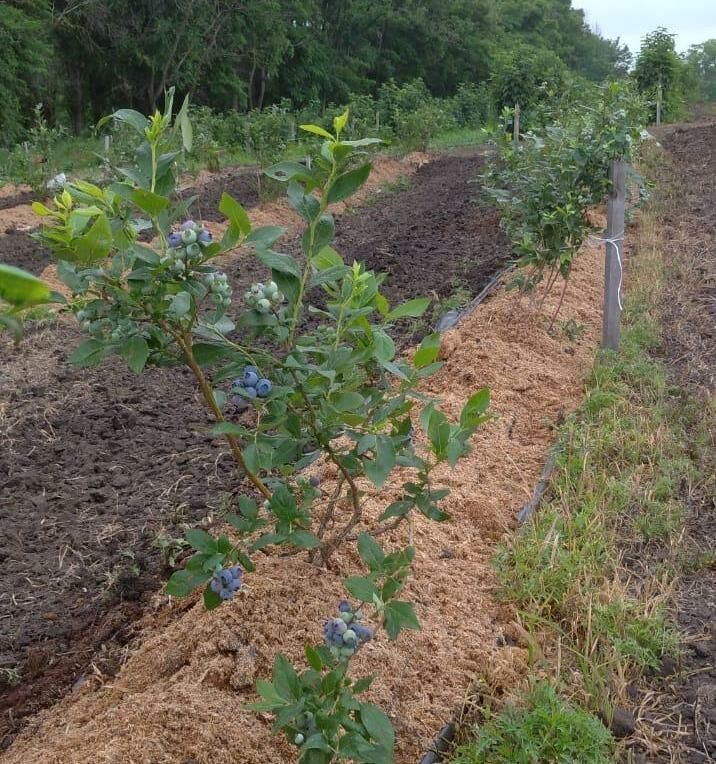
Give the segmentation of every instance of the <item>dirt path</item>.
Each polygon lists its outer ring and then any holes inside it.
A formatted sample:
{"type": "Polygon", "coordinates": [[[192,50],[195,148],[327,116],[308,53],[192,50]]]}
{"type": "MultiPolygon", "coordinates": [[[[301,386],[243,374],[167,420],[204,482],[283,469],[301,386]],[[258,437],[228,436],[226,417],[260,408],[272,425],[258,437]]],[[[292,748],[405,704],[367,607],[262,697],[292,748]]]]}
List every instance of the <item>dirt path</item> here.
{"type": "Polygon", "coordinates": [[[665,252],[672,253],[666,265],[667,285],[662,307],[663,353],[675,385],[691,396],[697,409],[687,432],[694,453],[702,455],[699,468],[702,478],[685,488],[683,499],[686,510],[686,532],[683,544],[684,567],[674,599],[674,617],[687,642],[675,674],[653,683],[646,717],[669,751],[651,754],[647,761],[701,764],[716,761],[716,432],[713,414],[702,416],[698,411],[713,412],[716,383],[716,122],[666,127],[657,135],[667,152],[667,163],[659,178],[664,210],[662,234],[666,241],[665,252]]]}
{"type": "MultiPolygon", "coordinates": [[[[138,634],[132,624],[152,603],[167,573],[159,544],[182,535],[184,523],[211,522],[227,493],[240,488],[220,444],[206,434],[210,423],[187,374],[180,370],[151,370],[138,379],[122,363],[109,361],[97,370],[75,370],[65,362],[68,351],[82,339],[73,321],[63,320],[31,331],[19,351],[12,348],[6,336],[0,337],[3,366],[0,382],[0,615],[0,739],[8,745],[26,716],[62,697],[74,683],[82,684],[89,673],[111,678],[127,658],[127,643],[138,634]]],[[[480,157],[439,159],[419,171],[405,189],[383,194],[358,215],[344,214],[339,222],[342,251],[349,261],[367,253],[360,246],[364,237],[371,241],[371,265],[391,272],[390,298],[396,301],[431,290],[449,295],[458,277],[465,288],[476,292],[510,253],[494,212],[471,204],[477,188],[466,183],[479,173],[480,157]],[[386,227],[383,207],[396,217],[396,225],[386,227]],[[416,250],[420,252],[420,270],[410,271],[416,250]],[[380,252],[392,253],[383,264],[380,252]]],[[[265,270],[242,253],[227,258],[227,270],[239,295],[246,283],[265,276],[265,270]]],[[[29,250],[13,249],[14,264],[42,271],[47,261],[35,241],[23,234],[29,250]]],[[[373,186],[416,168],[390,159],[379,164],[373,186]]],[[[285,221],[286,207],[278,203],[251,211],[260,223],[285,221]]],[[[8,244],[15,236],[0,234],[0,244],[8,244]]],[[[217,196],[218,180],[206,192],[217,196]]]]}

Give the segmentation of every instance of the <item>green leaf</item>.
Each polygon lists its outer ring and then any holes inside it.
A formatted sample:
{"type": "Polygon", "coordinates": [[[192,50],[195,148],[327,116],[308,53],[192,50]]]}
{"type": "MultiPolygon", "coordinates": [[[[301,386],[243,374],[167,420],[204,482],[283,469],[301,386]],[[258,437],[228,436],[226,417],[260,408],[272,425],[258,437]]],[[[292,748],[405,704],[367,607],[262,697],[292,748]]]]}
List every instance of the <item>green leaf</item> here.
{"type": "Polygon", "coordinates": [[[182,291],[173,296],[170,304],[169,311],[174,314],[178,318],[182,318],[191,310],[191,296],[187,291],[182,291]]]}
{"type": "Polygon", "coordinates": [[[262,226],[264,227],[255,228],[249,233],[245,240],[245,244],[254,246],[258,248],[271,248],[281,236],[286,232],[286,228],[278,226],[262,226]]]}
{"type": "Polygon", "coordinates": [[[167,198],[147,190],[139,188],[133,190],[130,196],[132,202],[143,211],[153,217],[156,217],[169,206],[170,200],[167,198]]]}
{"type": "Polygon", "coordinates": [[[421,298],[417,298],[407,301],[390,311],[386,317],[386,321],[390,322],[400,318],[409,317],[421,317],[430,304],[430,299],[426,297],[421,298]]]}
{"type": "Polygon", "coordinates": [[[406,515],[411,510],[414,505],[412,500],[403,499],[394,502],[390,504],[379,518],[380,522],[395,517],[400,517],[406,515]]]}
{"type": "Polygon", "coordinates": [[[83,263],[91,264],[107,258],[111,251],[113,242],[111,226],[106,215],[99,214],[87,233],[72,242],[77,257],[73,259],[83,263]]]}
{"type": "Polygon", "coordinates": [[[439,354],[440,350],[441,337],[439,333],[433,333],[423,338],[418,349],[415,354],[413,361],[415,368],[420,369],[424,368],[435,362],[439,354]]]}
{"type": "Polygon", "coordinates": [[[369,177],[372,167],[371,163],[367,163],[338,177],[331,186],[328,192],[328,200],[329,204],[338,202],[350,196],[362,186],[369,177]]]}
{"type": "Polygon", "coordinates": [[[202,529],[196,528],[192,528],[185,531],[185,538],[190,545],[197,550],[206,554],[214,554],[217,550],[217,542],[212,536],[202,529]]]}
{"type": "Polygon", "coordinates": [[[176,121],[179,125],[182,138],[182,144],[186,152],[191,152],[193,145],[193,130],[189,115],[189,96],[187,95],[177,116],[176,121]]]}
{"type": "Polygon", "coordinates": [[[348,592],[358,599],[362,602],[372,602],[374,596],[378,595],[378,590],[370,579],[365,577],[353,576],[345,579],[344,584],[348,592]]]}
{"type": "Polygon", "coordinates": [[[359,694],[367,690],[371,685],[373,681],[372,675],[367,677],[363,677],[354,682],[352,686],[352,690],[355,694],[359,694]]]}
{"type": "Polygon", "coordinates": [[[245,236],[251,231],[251,224],[247,213],[241,204],[228,194],[224,192],[221,197],[218,209],[229,221],[232,226],[240,233],[245,236]]]}
{"type": "Polygon", "coordinates": [[[317,135],[333,142],[334,136],[330,134],[327,130],[319,126],[311,124],[303,124],[299,126],[301,130],[310,133],[317,135]]]}
{"type": "Polygon", "coordinates": [[[460,418],[460,423],[463,428],[473,428],[485,421],[485,415],[490,405],[490,393],[489,388],[484,387],[470,397],[463,408],[460,418]]]}
{"type": "Polygon", "coordinates": [[[310,667],[317,671],[321,671],[323,667],[323,662],[317,650],[309,645],[305,645],[305,653],[308,663],[310,667]]]}
{"type": "Polygon", "coordinates": [[[316,254],[311,257],[311,263],[318,271],[323,271],[338,267],[345,265],[343,260],[339,253],[336,250],[329,246],[323,246],[316,254]]]}
{"type": "Polygon", "coordinates": [[[362,723],[372,739],[381,745],[391,749],[393,748],[395,740],[395,735],[394,730],[389,718],[382,709],[375,705],[368,703],[362,703],[360,707],[360,715],[362,723]]]}
{"type": "Polygon", "coordinates": [[[211,429],[212,434],[217,435],[217,436],[231,434],[229,435],[244,436],[246,433],[246,427],[229,422],[222,422],[214,425],[211,429]]]}
{"type": "Polygon", "coordinates": [[[203,602],[206,610],[213,610],[217,608],[221,605],[222,601],[217,593],[216,593],[207,585],[203,593],[203,602]]]}
{"type": "Polygon", "coordinates": [[[382,362],[391,362],[395,356],[396,350],[394,342],[390,336],[380,329],[375,329],[373,333],[373,353],[375,358],[382,362]]]}
{"type": "Polygon", "coordinates": [[[24,307],[40,303],[46,302],[50,299],[51,291],[49,286],[39,278],[19,268],[8,265],[0,264],[0,299],[12,305],[19,307],[24,307]]]}
{"type": "Polygon", "coordinates": [[[98,365],[102,359],[105,351],[105,344],[95,339],[91,339],[82,342],[71,354],[68,359],[71,364],[80,368],[88,368],[98,365]]]}
{"type": "Polygon", "coordinates": [[[279,272],[290,275],[300,280],[301,275],[299,267],[294,258],[288,255],[275,252],[273,250],[260,248],[256,250],[256,255],[258,259],[270,268],[279,272]]]}
{"type": "Polygon", "coordinates": [[[173,573],[165,587],[165,594],[182,598],[188,596],[207,581],[212,576],[202,571],[184,569],[173,573]]]}
{"type": "Polygon", "coordinates": [[[144,138],[144,132],[149,123],[148,119],[144,115],[137,111],[130,109],[121,109],[116,111],[111,115],[100,120],[97,125],[98,129],[112,119],[122,122],[129,125],[133,128],[144,138]]]}
{"type": "Polygon", "coordinates": [[[139,335],[135,335],[126,340],[120,347],[120,354],[126,361],[130,369],[136,374],[140,374],[146,363],[150,353],[149,347],[145,339],[139,335]]]}
{"type": "Polygon", "coordinates": [[[316,535],[309,531],[303,530],[298,530],[291,533],[288,537],[288,542],[301,549],[314,549],[320,546],[320,540],[316,535]]]}
{"type": "Polygon", "coordinates": [[[279,654],[274,658],[273,677],[273,683],[278,694],[284,698],[299,700],[301,692],[299,679],[294,668],[288,660],[283,655],[279,654]]]}
{"type": "Polygon", "coordinates": [[[363,532],[358,539],[358,549],[362,562],[372,571],[379,571],[385,558],[385,554],[380,546],[370,534],[363,532]]]}
{"type": "Polygon", "coordinates": [[[386,604],[384,610],[384,621],[383,625],[391,640],[395,640],[402,629],[420,630],[420,625],[414,610],[414,604],[402,601],[391,601],[386,604]]]}
{"type": "Polygon", "coordinates": [[[340,135],[346,126],[348,122],[350,112],[347,108],[341,115],[335,117],[333,121],[334,131],[335,129],[336,136],[340,136],[340,135]]]}
{"type": "Polygon", "coordinates": [[[396,455],[394,446],[391,440],[386,436],[378,436],[376,439],[376,446],[374,450],[375,455],[373,459],[363,458],[364,468],[367,476],[375,486],[379,488],[383,486],[387,478],[396,464],[396,455]]]}
{"type": "Polygon", "coordinates": [[[284,698],[277,690],[274,684],[262,679],[258,679],[256,685],[256,689],[259,695],[268,701],[280,706],[285,705],[287,698],[284,698]]]}

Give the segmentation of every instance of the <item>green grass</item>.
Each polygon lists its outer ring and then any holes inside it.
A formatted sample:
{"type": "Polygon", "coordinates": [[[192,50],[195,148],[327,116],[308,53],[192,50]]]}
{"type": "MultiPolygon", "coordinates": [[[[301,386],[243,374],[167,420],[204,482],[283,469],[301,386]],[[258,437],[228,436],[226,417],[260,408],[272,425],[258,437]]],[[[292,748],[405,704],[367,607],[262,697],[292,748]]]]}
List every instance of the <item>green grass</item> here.
{"type": "MultiPolygon", "coordinates": [[[[679,636],[667,615],[669,593],[676,576],[715,565],[712,553],[688,556],[681,545],[684,522],[684,496],[705,477],[700,473],[713,415],[670,383],[668,370],[658,355],[661,328],[657,309],[666,272],[656,212],[647,210],[640,219],[638,249],[630,264],[629,285],[620,353],[600,353],[588,378],[582,407],[560,429],[558,463],[550,482],[549,498],[523,529],[500,547],[493,562],[500,582],[499,597],[517,606],[521,619],[543,650],[531,650],[531,684],[547,672],[559,691],[578,701],[593,723],[601,726],[596,715],[609,718],[615,705],[628,705],[626,686],[646,671],[659,669],[663,657],[679,652],[679,636]],[[559,650],[559,671],[547,659],[559,650]]],[[[516,708],[510,705],[496,718],[488,714],[472,740],[456,751],[451,764],[475,764],[479,762],[527,762],[608,761],[612,758],[589,759],[585,751],[540,748],[546,736],[567,746],[573,744],[560,736],[565,710],[556,697],[535,699],[534,691],[516,708]],[[530,723],[534,709],[543,706],[554,715],[554,728],[542,718],[536,729],[530,723]]],[[[573,725],[593,729],[587,722],[573,720],[573,725]]]]}
{"type": "Polygon", "coordinates": [[[429,149],[436,150],[443,150],[460,147],[478,145],[484,144],[488,138],[488,133],[485,128],[469,128],[465,127],[443,132],[432,138],[429,143],[429,149]]]}
{"type": "Polygon", "coordinates": [[[544,764],[550,762],[568,764],[607,764],[612,761],[613,743],[611,735],[599,720],[577,707],[560,699],[552,686],[546,682],[539,682],[531,689],[522,706],[507,705],[495,716],[489,710],[485,714],[485,722],[478,731],[477,739],[458,748],[451,759],[452,764],[544,764]]]}

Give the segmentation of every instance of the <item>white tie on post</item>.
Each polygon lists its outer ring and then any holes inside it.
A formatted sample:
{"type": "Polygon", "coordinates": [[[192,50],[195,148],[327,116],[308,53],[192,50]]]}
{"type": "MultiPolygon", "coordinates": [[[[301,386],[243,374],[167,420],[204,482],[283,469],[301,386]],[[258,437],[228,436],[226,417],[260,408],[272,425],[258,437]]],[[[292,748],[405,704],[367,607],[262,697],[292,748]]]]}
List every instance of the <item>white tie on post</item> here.
{"type": "Polygon", "coordinates": [[[605,238],[605,285],[602,344],[605,349],[619,350],[621,313],[622,308],[621,291],[623,279],[626,190],[627,162],[622,159],[612,159],[610,167],[611,188],[609,195],[607,217],[607,234],[605,238]]]}

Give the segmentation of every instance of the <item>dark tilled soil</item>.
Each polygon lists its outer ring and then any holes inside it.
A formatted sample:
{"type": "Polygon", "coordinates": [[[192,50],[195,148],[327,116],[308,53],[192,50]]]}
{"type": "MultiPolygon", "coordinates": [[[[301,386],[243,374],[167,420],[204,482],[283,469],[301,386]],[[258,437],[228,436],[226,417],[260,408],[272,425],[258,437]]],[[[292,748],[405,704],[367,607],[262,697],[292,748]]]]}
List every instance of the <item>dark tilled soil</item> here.
{"type": "Polygon", "coordinates": [[[675,384],[687,391],[696,402],[696,409],[687,425],[689,438],[695,441],[706,439],[698,448],[688,445],[699,464],[701,477],[684,495],[687,534],[685,545],[688,563],[678,585],[674,603],[674,616],[685,640],[683,653],[673,675],[654,683],[653,689],[662,695],[658,706],[668,711],[669,719],[659,713],[647,720],[672,743],[672,754],[649,755],[648,762],[683,762],[687,764],[705,764],[716,759],[716,431],[704,432],[698,407],[707,408],[716,388],[716,123],[666,128],[659,137],[667,152],[669,162],[660,179],[661,188],[670,190],[665,207],[663,233],[668,237],[674,256],[668,267],[669,280],[662,309],[663,335],[662,351],[675,384]]]}
{"type": "MultiPolygon", "coordinates": [[[[150,370],[137,379],[120,361],[107,362],[98,369],[78,370],[66,364],[66,354],[82,339],[78,329],[63,320],[30,330],[19,350],[0,335],[0,535],[0,749],[9,743],[27,716],[55,701],[92,671],[111,676],[122,663],[128,641],[136,636],[132,623],[147,610],[167,573],[158,544],[160,538],[180,538],[184,524],[211,518],[227,492],[240,489],[223,445],[207,435],[210,423],[188,373],[181,369],[150,370]]],[[[509,255],[509,245],[499,229],[495,211],[472,204],[480,189],[467,183],[480,172],[480,157],[442,158],[418,171],[407,190],[385,195],[356,214],[340,218],[338,244],[346,259],[361,258],[390,276],[385,289],[392,302],[433,291],[447,297],[460,285],[475,293],[509,255]]],[[[239,256],[227,268],[237,290],[266,273],[251,258],[239,256]]],[[[41,271],[33,259],[39,250],[29,248],[9,261],[2,252],[0,260],[41,271]]],[[[216,199],[202,199],[206,209],[215,208],[221,188],[207,189],[216,199]]],[[[397,332],[404,341],[415,333],[415,325],[397,332]]]]}
{"type": "Polygon", "coordinates": [[[52,261],[49,251],[40,245],[29,233],[10,228],[4,235],[0,232],[0,263],[21,267],[38,276],[52,261]]]}
{"type": "Polygon", "coordinates": [[[21,191],[12,195],[4,196],[0,196],[0,210],[7,209],[17,206],[26,204],[30,204],[38,197],[33,191],[29,190],[27,191],[21,191]]]}
{"type": "MultiPolygon", "coordinates": [[[[365,262],[367,267],[388,275],[381,289],[392,305],[417,296],[429,295],[434,298],[432,312],[419,322],[404,321],[394,328],[394,338],[399,347],[417,341],[430,329],[429,323],[439,317],[440,302],[462,289],[473,295],[480,291],[499,268],[509,261],[511,254],[510,242],[499,227],[499,216],[494,208],[480,205],[480,187],[473,182],[482,170],[483,158],[475,153],[461,156],[446,156],[422,166],[413,177],[405,190],[376,199],[352,214],[343,215],[337,225],[336,247],[348,264],[356,260],[365,262]]],[[[250,258],[237,258],[226,269],[235,291],[241,294],[255,281],[266,279],[266,269],[260,262],[250,258]]],[[[299,260],[301,256],[297,245],[290,250],[299,260]]],[[[313,296],[319,304],[321,299],[318,294],[313,296]]]]}
{"type": "MultiPolygon", "coordinates": [[[[246,208],[252,207],[258,204],[260,200],[259,187],[259,177],[255,167],[232,167],[211,175],[210,179],[194,187],[185,188],[181,195],[185,198],[195,196],[199,197],[194,207],[198,218],[209,221],[224,221],[225,217],[218,211],[219,202],[223,193],[228,193],[246,208]]],[[[262,182],[266,183],[268,179],[262,178],[262,182]]]]}

